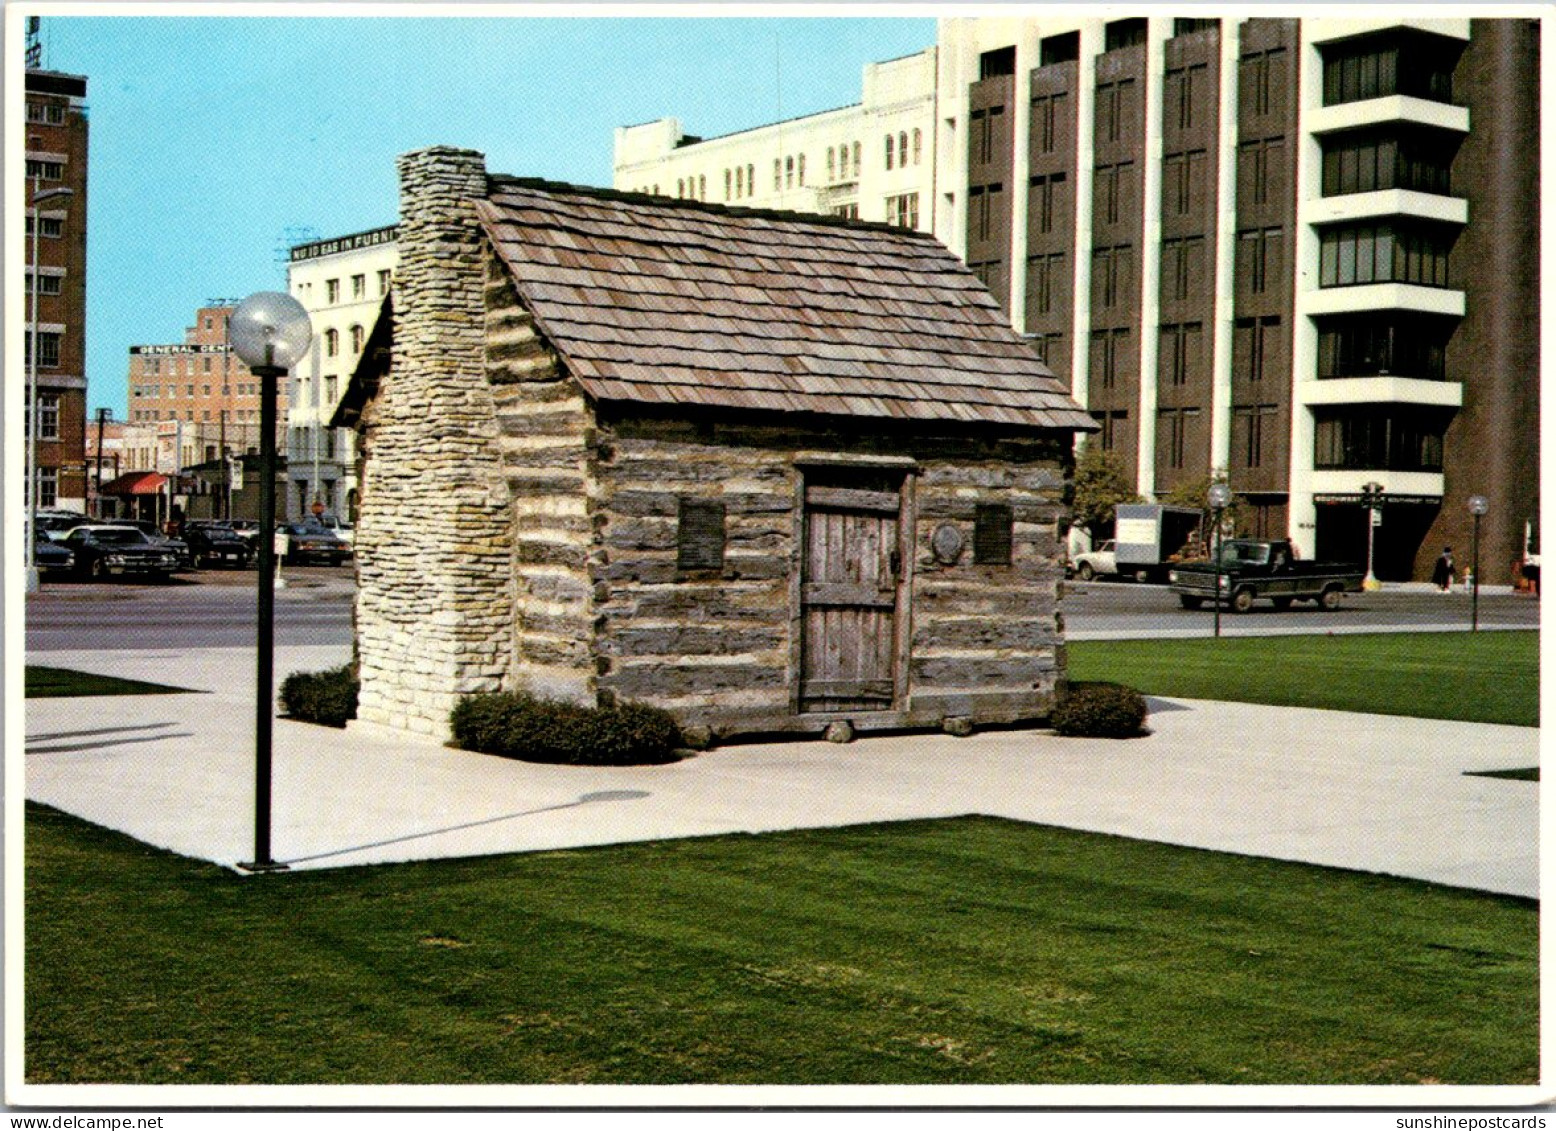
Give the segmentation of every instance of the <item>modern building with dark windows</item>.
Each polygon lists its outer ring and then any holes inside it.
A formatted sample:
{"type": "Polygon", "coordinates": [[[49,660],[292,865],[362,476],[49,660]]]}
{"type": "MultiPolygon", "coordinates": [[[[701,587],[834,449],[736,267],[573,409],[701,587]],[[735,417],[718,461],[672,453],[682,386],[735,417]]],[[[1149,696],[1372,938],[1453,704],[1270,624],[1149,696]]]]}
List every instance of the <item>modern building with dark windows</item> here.
{"type": "MultiPolygon", "coordinates": [[[[86,240],[88,131],[85,77],[29,67],[25,73],[25,142],[26,210],[24,231],[25,295],[24,365],[29,368],[36,359],[38,416],[36,490],[38,507],[87,510],[85,460],[86,381],[85,368],[86,240]]],[[[26,407],[16,419],[28,419],[26,407]]]]}
{"type": "Polygon", "coordinates": [[[1364,557],[1369,519],[1363,488],[1383,488],[1375,572],[1384,579],[1424,578],[1445,543],[1468,559],[1472,494],[1491,502],[1481,526],[1483,577],[1505,583],[1539,511],[1539,22],[1515,19],[946,19],[939,28],[934,232],[965,258],[1102,428],[1096,441],[1120,453],[1147,496],[1222,473],[1246,500],[1254,532],[1292,537],[1305,555],[1364,557]]]}

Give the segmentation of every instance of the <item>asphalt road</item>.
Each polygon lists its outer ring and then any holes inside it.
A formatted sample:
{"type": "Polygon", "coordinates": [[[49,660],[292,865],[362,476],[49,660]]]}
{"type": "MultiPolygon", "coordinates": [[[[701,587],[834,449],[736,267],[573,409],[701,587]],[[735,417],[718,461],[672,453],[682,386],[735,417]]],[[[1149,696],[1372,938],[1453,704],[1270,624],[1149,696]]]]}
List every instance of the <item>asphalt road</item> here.
{"type": "MultiPolygon", "coordinates": [[[[102,647],[170,651],[251,645],[255,638],[254,571],[183,573],[170,584],[45,582],[42,591],[27,599],[26,641],[29,653],[102,647]]],[[[1470,627],[1470,595],[1458,591],[1444,595],[1424,586],[1347,595],[1340,610],[1326,613],[1307,603],[1282,613],[1263,603],[1244,616],[1222,611],[1223,635],[1244,635],[1360,631],[1421,631],[1470,627]]],[[[1068,583],[1063,606],[1067,634],[1073,639],[1208,635],[1212,630],[1211,610],[1185,611],[1166,587],[1122,582],[1068,583]]],[[[275,594],[275,637],[282,645],[341,645],[351,640],[352,567],[286,567],[287,586],[275,594]]],[[[1483,628],[1538,628],[1540,602],[1537,598],[1489,589],[1480,594],[1480,623],[1483,628]]]]}

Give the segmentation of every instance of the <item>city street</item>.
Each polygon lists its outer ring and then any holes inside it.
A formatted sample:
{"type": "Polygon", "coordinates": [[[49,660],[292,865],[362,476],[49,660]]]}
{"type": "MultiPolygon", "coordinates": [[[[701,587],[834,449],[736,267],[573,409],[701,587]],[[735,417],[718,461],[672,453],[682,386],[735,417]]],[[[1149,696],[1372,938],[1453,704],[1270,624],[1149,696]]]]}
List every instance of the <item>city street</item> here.
{"type": "MultiPolygon", "coordinates": [[[[47,582],[27,603],[27,646],[29,653],[111,647],[115,649],[166,650],[246,646],[255,640],[254,572],[250,570],[180,574],[172,584],[47,582]]],[[[1459,590],[1446,595],[1423,585],[1346,596],[1341,609],[1327,613],[1308,603],[1282,613],[1263,603],[1244,616],[1222,611],[1222,630],[1225,635],[1374,631],[1432,631],[1470,627],[1470,595],[1459,590]]],[[[1185,611],[1165,586],[1096,581],[1067,583],[1063,609],[1067,635],[1074,640],[1135,637],[1208,635],[1213,628],[1211,610],[1185,611]]],[[[341,645],[350,643],[353,566],[287,567],[282,573],[288,585],[276,593],[276,638],[278,645],[341,645]]],[[[1540,600],[1499,587],[1481,592],[1479,614],[1482,628],[1538,628],[1540,600]]]]}

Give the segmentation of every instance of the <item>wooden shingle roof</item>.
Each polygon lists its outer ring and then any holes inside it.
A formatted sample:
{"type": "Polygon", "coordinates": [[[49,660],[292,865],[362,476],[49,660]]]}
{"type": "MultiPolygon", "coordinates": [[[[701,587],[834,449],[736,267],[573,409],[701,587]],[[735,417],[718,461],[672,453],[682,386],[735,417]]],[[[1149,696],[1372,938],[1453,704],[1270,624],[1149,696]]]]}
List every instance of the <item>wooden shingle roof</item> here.
{"type": "Polygon", "coordinates": [[[487,233],[543,333],[587,392],[597,399],[1090,431],[1096,425],[1011,326],[983,284],[934,238],[904,230],[786,213],[758,212],[493,176],[479,211],[487,233]]]}

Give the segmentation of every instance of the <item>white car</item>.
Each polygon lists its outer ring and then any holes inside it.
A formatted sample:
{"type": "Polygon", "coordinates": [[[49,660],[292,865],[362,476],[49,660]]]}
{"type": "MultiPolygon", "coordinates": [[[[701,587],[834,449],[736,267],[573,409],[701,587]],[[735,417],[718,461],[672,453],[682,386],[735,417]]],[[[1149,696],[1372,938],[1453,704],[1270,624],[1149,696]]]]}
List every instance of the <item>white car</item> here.
{"type": "Polygon", "coordinates": [[[1112,539],[1101,543],[1091,551],[1075,555],[1072,561],[1072,570],[1075,577],[1082,581],[1091,581],[1094,577],[1114,575],[1118,574],[1115,552],[1115,543],[1112,539]]]}

